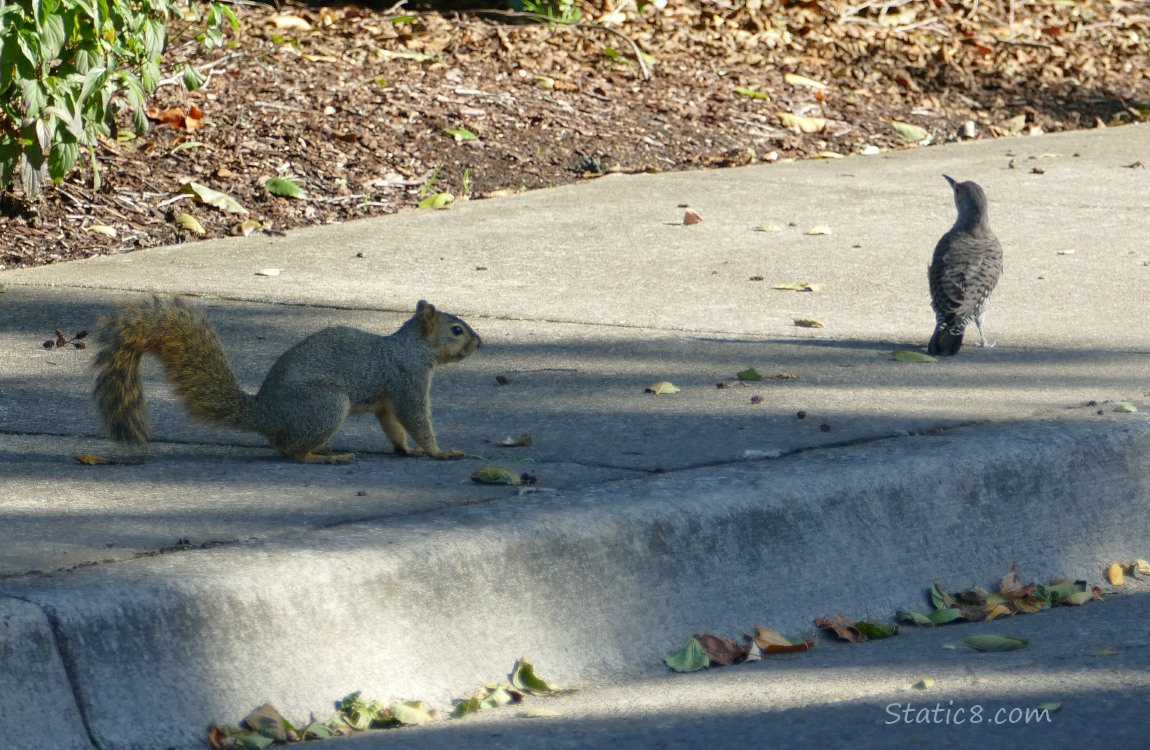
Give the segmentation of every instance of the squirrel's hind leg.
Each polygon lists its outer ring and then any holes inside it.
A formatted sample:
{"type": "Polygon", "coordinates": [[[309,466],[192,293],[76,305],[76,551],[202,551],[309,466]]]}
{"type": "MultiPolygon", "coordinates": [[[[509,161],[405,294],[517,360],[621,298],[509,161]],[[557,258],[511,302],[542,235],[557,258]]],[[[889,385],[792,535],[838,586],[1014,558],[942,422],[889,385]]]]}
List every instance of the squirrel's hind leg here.
{"type": "Polygon", "coordinates": [[[350,401],[346,394],[338,390],[324,388],[321,384],[310,383],[306,389],[279,390],[269,408],[261,415],[265,426],[264,433],[272,445],[286,455],[300,462],[337,464],[350,462],[355,456],[351,453],[330,453],[328,443],[346,420],[350,411],[350,401]],[[291,404],[291,409],[281,409],[280,404],[291,404]]]}

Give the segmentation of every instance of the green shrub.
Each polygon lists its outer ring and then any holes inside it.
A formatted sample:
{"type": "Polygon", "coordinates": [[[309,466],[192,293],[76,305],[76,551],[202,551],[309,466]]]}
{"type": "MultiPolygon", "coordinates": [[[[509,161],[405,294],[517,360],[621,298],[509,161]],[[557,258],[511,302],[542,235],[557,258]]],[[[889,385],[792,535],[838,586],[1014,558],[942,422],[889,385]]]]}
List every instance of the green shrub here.
{"type": "MultiPolygon", "coordinates": [[[[146,131],[145,99],[160,82],[160,63],[167,36],[167,22],[190,14],[204,29],[199,38],[208,48],[222,44],[224,23],[238,27],[238,20],[229,8],[212,2],[204,15],[194,0],[186,6],[177,0],[0,0],[0,189],[7,189],[19,175],[25,195],[33,198],[42,188],[45,175],[59,183],[86,148],[96,185],[100,181],[95,155],[98,135],[111,136],[118,112],[129,112],[138,134],[146,131]]],[[[194,69],[185,68],[182,82],[192,89],[201,83],[194,69]]]]}

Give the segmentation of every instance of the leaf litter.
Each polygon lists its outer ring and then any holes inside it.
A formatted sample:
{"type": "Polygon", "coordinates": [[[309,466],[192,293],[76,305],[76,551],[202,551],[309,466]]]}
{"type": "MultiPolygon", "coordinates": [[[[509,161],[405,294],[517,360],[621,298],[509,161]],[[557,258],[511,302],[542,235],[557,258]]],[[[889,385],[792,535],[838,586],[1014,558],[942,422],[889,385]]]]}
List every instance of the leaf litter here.
{"type": "MultiPolygon", "coordinates": [[[[34,205],[0,215],[0,265],[10,268],[183,241],[191,233],[156,209],[180,188],[181,174],[236,199],[270,232],[396,212],[427,199],[418,190],[434,170],[443,169],[441,194],[463,195],[466,171],[478,197],[585,180],[580,161],[590,153],[602,168],[596,173],[680,170],[890,150],[955,139],[1009,138],[1145,120],[1150,113],[1141,72],[1150,67],[1150,19],[1134,5],[1102,2],[1013,3],[1006,0],[908,0],[892,6],[866,3],[722,3],[702,2],[611,5],[611,28],[567,28],[522,22],[484,11],[453,13],[279,4],[234,6],[244,36],[209,51],[189,41],[194,29],[173,28],[163,63],[166,74],[194,69],[205,84],[196,92],[163,85],[147,102],[159,124],[143,136],[101,141],[97,151],[105,190],[94,189],[87,170],[76,169],[34,205]],[[258,176],[277,173],[285,163],[322,197],[306,201],[268,201],[258,176]],[[85,229],[68,216],[79,211],[120,233],[116,240],[85,229]],[[460,140],[445,131],[482,120],[484,141],[460,140]],[[193,127],[200,146],[178,151],[193,127]],[[786,127],[775,113],[801,118],[786,127]]],[[[212,212],[198,217],[207,237],[229,236],[235,223],[212,212]]],[[[580,2],[586,19],[605,15],[607,4],[580,2]]]]}

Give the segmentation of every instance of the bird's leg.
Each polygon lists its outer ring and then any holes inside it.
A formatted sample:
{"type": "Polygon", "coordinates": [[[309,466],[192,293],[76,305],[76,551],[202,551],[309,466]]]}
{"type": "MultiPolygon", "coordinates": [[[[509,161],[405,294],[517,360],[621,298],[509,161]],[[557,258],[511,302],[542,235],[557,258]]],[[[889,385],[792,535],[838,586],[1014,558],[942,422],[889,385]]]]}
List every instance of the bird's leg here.
{"type": "Polygon", "coordinates": [[[989,300],[975,317],[975,321],[979,334],[980,340],[979,347],[993,348],[997,342],[992,341],[988,341],[984,334],[983,327],[986,313],[989,307],[989,300]]]}

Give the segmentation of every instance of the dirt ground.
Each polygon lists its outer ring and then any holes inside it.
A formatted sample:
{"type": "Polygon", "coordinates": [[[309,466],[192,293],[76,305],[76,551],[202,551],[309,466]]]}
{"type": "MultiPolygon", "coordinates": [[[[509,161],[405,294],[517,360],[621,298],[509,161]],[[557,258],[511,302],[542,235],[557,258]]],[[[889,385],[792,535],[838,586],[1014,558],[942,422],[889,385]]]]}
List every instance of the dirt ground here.
{"type": "Polygon", "coordinates": [[[957,139],[1028,137],[1059,130],[1123,125],[1150,117],[1150,2],[983,0],[894,0],[886,2],[727,0],[645,2],[583,4],[580,24],[566,25],[492,11],[373,10],[362,6],[233,5],[242,25],[219,50],[205,51],[190,30],[174,24],[164,65],[174,77],[186,61],[200,68],[207,85],[192,93],[173,83],[162,85],[151,98],[155,120],[147,134],[135,138],[125,116],[118,138],[100,143],[100,188],[84,166],[31,202],[12,190],[0,196],[0,268],[12,268],[233,234],[278,232],[301,227],[562,184],[610,172],[698,169],[916,147],[957,139]],[[231,196],[230,211],[221,207],[186,192],[191,182],[231,196]],[[288,177],[304,194],[295,198],[272,195],[292,188],[267,180],[288,177]]]}

